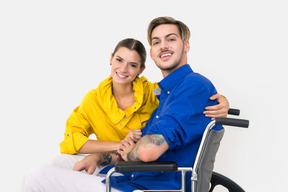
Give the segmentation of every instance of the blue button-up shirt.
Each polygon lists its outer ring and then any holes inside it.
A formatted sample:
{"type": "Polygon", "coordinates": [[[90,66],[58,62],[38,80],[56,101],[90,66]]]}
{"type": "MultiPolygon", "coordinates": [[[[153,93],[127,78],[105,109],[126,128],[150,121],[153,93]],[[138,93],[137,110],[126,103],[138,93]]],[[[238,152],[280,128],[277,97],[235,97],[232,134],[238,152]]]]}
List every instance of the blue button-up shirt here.
{"type": "MultiPolygon", "coordinates": [[[[159,106],[154,112],[144,128],[142,129],[143,135],[148,134],[159,134],[163,135],[170,148],[157,160],[160,161],[175,161],[179,167],[182,166],[191,167],[193,166],[197,151],[200,144],[203,133],[210,120],[211,119],[202,114],[206,106],[216,105],[216,101],[211,101],[209,98],[217,92],[212,83],[206,78],[198,73],[194,73],[188,64],[179,68],[158,83],[160,90],[154,90],[159,100],[159,106]]],[[[181,186],[181,176],[179,172],[171,172],[157,173],[146,172],[142,173],[130,173],[120,177],[115,177],[111,179],[113,188],[114,187],[124,191],[132,191],[136,189],[179,189],[181,186]]],[[[190,179],[188,174],[186,190],[191,191],[190,183],[190,179]]],[[[214,129],[220,130],[222,126],[215,126],[214,129]]]]}

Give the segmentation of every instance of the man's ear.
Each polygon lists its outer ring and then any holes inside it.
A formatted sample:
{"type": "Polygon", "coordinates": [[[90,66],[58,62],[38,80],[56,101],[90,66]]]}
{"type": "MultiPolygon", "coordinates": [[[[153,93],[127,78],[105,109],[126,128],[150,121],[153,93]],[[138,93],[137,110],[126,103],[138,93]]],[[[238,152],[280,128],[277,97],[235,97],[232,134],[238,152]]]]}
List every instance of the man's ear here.
{"type": "Polygon", "coordinates": [[[188,40],[185,42],[184,43],[185,49],[185,53],[189,52],[190,48],[190,44],[188,40]]]}

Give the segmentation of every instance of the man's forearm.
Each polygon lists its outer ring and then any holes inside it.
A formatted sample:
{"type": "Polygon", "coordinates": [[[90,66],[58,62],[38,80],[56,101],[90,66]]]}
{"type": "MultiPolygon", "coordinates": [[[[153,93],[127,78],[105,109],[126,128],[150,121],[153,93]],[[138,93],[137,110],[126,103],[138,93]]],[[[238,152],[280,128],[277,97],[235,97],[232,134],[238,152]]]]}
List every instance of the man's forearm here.
{"type": "Polygon", "coordinates": [[[106,166],[115,164],[117,161],[117,159],[119,155],[116,151],[110,151],[112,152],[107,152],[99,153],[99,159],[97,164],[99,165],[97,166],[106,166]]]}
{"type": "Polygon", "coordinates": [[[162,135],[150,134],[152,135],[146,135],[140,139],[132,150],[128,153],[127,158],[130,161],[154,161],[158,159],[169,147],[165,139],[162,135]]]}

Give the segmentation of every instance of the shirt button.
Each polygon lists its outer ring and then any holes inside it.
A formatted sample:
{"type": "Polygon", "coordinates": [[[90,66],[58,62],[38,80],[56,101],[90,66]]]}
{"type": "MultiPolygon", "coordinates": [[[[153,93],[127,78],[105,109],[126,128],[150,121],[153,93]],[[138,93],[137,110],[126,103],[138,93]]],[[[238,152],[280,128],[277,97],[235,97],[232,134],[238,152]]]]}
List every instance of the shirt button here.
{"type": "Polygon", "coordinates": [[[134,174],[132,174],[131,176],[133,179],[134,175],[134,174]]]}
{"type": "Polygon", "coordinates": [[[69,136],[69,134],[66,135],[69,136]]]}
{"type": "Polygon", "coordinates": [[[167,91],[167,94],[170,94],[170,91],[167,91]]]}
{"type": "Polygon", "coordinates": [[[128,117],[125,118],[128,119],[128,117]]]}
{"type": "Polygon", "coordinates": [[[158,119],[159,117],[157,114],[156,118],[158,119]]]}
{"type": "Polygon", "coordinates": [[[122,126],[122,124],[119,125],[122,126]]]}

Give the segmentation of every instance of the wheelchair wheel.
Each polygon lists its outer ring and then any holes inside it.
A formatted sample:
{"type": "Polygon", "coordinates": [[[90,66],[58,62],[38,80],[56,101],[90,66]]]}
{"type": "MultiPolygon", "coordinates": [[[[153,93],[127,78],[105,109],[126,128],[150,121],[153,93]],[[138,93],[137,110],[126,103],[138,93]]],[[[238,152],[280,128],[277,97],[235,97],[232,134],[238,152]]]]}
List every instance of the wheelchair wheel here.
{"type": "Polygon", "coordinates": [[[209,192],[213,192],[214,188],[218,185],[220,185],[227,189],[230,192],[245,192],[239,185],[230,179],[226,177],[225,176],[215,172],[214,173],[213,171],[211,180],[210,182],[211,186],[209,192]]]}

